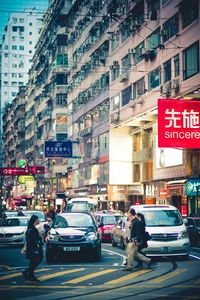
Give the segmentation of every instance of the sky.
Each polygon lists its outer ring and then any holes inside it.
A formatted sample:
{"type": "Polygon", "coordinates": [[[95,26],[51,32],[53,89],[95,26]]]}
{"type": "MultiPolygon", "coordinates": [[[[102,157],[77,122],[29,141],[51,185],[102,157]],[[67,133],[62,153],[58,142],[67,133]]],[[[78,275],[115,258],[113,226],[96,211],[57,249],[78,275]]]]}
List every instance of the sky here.
{"type": "Polygon", "coordinates": [[[11,13],[14,12],[22,12],[27,8],[36,8],[42,15],[48,6],[48,0],[0,0],[0,42],[1,42],[4,31],[4,29],[8,21],[8,19],[11,13]]]}

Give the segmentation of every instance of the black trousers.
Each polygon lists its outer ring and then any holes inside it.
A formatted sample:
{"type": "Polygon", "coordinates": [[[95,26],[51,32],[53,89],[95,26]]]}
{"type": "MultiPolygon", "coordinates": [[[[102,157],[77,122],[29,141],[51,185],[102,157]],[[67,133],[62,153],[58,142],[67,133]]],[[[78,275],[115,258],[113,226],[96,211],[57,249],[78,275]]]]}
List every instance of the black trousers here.
{"type": "Polygon", "coordinates": [[[27,270],[26,269],[26,273],[29,279],[33,279],[35,277],[34,272],[36,268],[40,263],[42,261],[42,257],[38,256],[40,257],[32,257],[30,260],[29,266],[27,270]]]}

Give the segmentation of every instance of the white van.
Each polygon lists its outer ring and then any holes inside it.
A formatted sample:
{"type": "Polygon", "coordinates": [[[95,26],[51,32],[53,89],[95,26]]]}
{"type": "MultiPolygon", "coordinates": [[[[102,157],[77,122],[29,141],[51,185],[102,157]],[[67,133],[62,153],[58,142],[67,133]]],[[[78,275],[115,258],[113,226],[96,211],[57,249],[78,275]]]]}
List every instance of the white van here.
{"type": "Polygon", "coordinates": [[[82,197],[84,198],[74,198],[68,201],[67,206],[67,211],[71,211],[72,212],[77,211],[75,212],[79,211],[91,212],[96,210],[98,205],[98,201],[95,199],[90,198],[86,198],[82,197]]]}
{"type": "Polygon", "coordinates": [[[135,209],[136,213],[139,212],[143,214],[145,218],[146,224],[146,229],[151,235],[151,240],[148,241],[148,248],[144,248],[143,251],[147,256],[182,256],[187,259],[190,252],[190,244],[186,228],[181,215],[177,208],[169,205],[134,205],[130,207],[135,209]]]}

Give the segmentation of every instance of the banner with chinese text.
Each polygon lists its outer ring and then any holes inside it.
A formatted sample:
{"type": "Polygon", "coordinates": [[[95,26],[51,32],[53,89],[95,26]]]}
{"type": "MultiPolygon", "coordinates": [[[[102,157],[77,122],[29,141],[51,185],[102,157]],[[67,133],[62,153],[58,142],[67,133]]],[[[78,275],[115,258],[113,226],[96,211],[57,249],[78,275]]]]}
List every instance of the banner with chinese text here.
{"type": "Polygon", "coordinates": [[[196,100],[185,100],[163,99],[158,99],[158,147],[162,147],[185,148],[200,148],[200,101],[196,100]]]}

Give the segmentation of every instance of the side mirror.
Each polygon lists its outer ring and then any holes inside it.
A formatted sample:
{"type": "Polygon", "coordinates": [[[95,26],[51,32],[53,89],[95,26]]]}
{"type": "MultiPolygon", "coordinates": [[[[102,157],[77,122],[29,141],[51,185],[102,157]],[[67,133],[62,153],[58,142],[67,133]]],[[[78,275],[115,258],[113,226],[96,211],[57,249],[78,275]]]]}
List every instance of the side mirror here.
{"type": "Polygon", "coordinates": [[[103,227],[105,225],[103,223],[99,223],[98,227],[103,227]]]}
{"type": "Polygon", "coordinates": [[[185,225],[186,226],[188,226],[188,220],[186,219],[184,219],[183,222],[185,225]]]}

